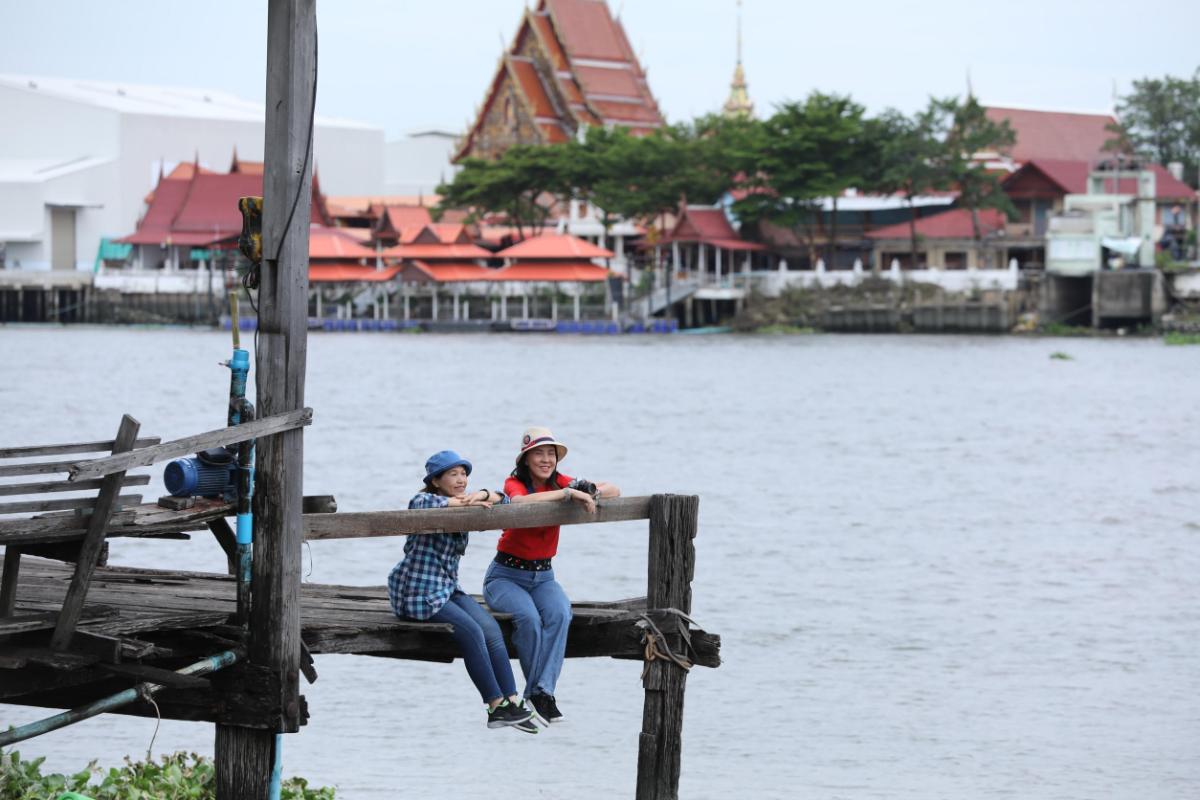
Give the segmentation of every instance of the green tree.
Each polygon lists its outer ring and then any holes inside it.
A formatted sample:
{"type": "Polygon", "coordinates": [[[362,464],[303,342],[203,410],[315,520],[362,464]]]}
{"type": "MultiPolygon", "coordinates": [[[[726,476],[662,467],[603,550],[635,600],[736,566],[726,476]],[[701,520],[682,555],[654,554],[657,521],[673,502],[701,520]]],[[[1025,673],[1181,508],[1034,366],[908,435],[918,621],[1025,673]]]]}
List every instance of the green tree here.
{"type": "Polygon", "coordinates": [[[522,236],[525,229],[541,227],[548,217],[554,197],[561,196],[569,191],[567,168],[568,153],[565,145],[539,146],[518,145],[508,149],[496,160],[467,158],[451,183],[439,185],[437,190],[441,197],[436,213],[439,217],[446,208],[466,209],[472,222],[488,214],[503,214],[522,236]]]}
{"type": "Polygon", "coordinates": [[[917,269],[919,243],[916,228],[915,198],[930,191],[948,188],[948,179],[940,164],[943,146],[937,132],[947,130],[947,109],[943,104],[931,99],[926,108],[910,117],[894,109],[889,109],[866,122],[868,148],[872,154],[866,171],[865,188],[887,195],[898,194],[908,203],[912,266],[917,269]]]}
{"type": "Polygon", "coordinates": [[[1179,162],[1185,165],[1185,177],[1193,188],[1198,187],[1197,170],[1200,166],[1200,68],[1189,79],[1169,76],[1134,81],[1131,94],[1122,97],[1117,107],[1118,123],[1108,127],[1113,136],[1105,147],[1113,151],[1146,156],[1165,166],[1172,162],[1179,162]]]}
{"type": "Polygon", "coordinates": [[[837,201],[845,189],[861,184],[868,171],[870,145],[864,123],[864,107],[847,97],[814,92],[802,103],[793,102],[782,105],[763,125],[761,135],[753,138],[755,171],[746,177],[754,190],[735,205],[735,212],[747,220],[767,220],[790,228],[807,227],[810,254],[815,251],[813,227],[819,223],[823,198],[832,198],[831,228],[829,238],[830,264],[834,266],[837,246],[837,201]]]}
{"type": "Polygon", "coordinates": [[[970,210],[975,241],[988,264],[991,256],[982,247],[982,231],[979,212],[983,209],[997,209],[1013,220],[1017,215],[1016,209],[1001,188],[1001,174],[988,169],[982,158],[983,154],[1005,154],[1015,142],[1016,136],[1007,120],[997,123],[988,118],[985,110],[972,95],[963,102],[955,98],[931,101],[937,110],[933,135],[941,144],[938,162],[942,180],[959,191],[959,205],[970,210]]]}

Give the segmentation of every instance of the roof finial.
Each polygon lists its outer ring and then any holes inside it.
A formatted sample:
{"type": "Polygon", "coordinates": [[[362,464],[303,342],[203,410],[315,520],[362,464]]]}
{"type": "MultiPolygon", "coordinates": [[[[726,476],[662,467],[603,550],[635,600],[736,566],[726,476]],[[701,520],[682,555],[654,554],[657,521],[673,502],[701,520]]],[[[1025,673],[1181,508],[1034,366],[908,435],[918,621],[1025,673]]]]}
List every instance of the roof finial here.
{"type": "Polygon", "coordinates": [[[753,117],[753,104],[750,100],[742,62],[742,0],[737,0],[737,30],[736,49],[737,59],[733,79],[730,85],[730,94],[723,108],[724,115],[728,117],[753,117]]]}

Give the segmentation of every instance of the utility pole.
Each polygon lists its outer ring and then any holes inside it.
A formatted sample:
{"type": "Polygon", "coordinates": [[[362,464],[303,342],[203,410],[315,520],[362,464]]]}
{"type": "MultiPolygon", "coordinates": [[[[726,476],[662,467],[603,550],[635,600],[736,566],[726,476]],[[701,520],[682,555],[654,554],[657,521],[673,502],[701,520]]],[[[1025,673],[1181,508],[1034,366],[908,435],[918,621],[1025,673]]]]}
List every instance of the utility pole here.
{"type": "MultiPolygon", "coordinates": [[[[316,0],[268,0],[263,246],[258,295],[257,384],[258,416],[263,417],[303,408],[306,362],[309,221],[311,214],[312,143],[317,61],[316,0]]],[[[302,536],[303,432],[297,429],[258,440],[254,501],[255,536],[251,590],[252,600],[244,686],[253,686],[271,709],[262,727],[246,728],[218,724],[216,736],[217,800],[267,800],[279,778],[281,734],[298,731],[303,716],[298,683],[300,656],[300,571],[302,536]]]]}

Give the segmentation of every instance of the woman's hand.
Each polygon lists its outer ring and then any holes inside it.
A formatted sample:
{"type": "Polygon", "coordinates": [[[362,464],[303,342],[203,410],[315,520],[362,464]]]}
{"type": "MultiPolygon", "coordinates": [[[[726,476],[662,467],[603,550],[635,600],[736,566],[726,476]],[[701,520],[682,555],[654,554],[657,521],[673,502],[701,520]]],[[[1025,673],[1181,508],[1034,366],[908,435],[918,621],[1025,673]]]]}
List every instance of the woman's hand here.
{"type": "Polygon", "coordinates": [[[491,500],[491,492],[487,490],[477,490],[458,497],[451,498],[448,504],[450,506],[479,506],[487,508],[491,508],[493,504],[491,500]]]}
{"type": "Polygon", "coordinates": [[[564,488],[563,490],[565,497],[584,506],[588,513],[595,513],[597,508],[595,499],[589,494],[572,488],[564,488]]]}

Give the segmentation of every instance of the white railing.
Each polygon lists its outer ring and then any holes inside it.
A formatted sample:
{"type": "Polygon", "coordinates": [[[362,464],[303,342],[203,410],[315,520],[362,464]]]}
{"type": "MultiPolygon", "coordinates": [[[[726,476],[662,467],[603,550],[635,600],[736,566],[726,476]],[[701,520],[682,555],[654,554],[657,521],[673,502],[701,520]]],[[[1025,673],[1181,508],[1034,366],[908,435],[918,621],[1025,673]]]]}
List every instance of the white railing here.
{"type": "Polygon", "coordinates": [[[134,293],[193,294],[202,294],[211,292],[219,294],[225,290],[223,272],[219,271],[214,275],[212,271],[205,269],[178,271],[123,269],[121,270],[102,270],[94,276],[94,287],[99,290],[107,290],[130,294],[134,293]]]}
{"type": "MultiPolygon", "coordinates": [[[[951,292],[993,289],[1012,291],[1018,287],[1019,273],[1016,261],[1012,259],[1006,269],[937,269],[901,270],[895,260],[889,269],[880,271],[877,276],[897,283],[912,282],[932,284],[951,292]]],[[[797,287],[804,288],[855,285],[876,274],[864,269],[859,261],[852,270],[827,271],[819,260],[816,270],[789,271],[783,270],[749,272],[751,285],[763,295],[776,296],[786,288],[797,287]]],[[[735,286],[743,279],[739,273],[733,280],[735,286]]]]}

